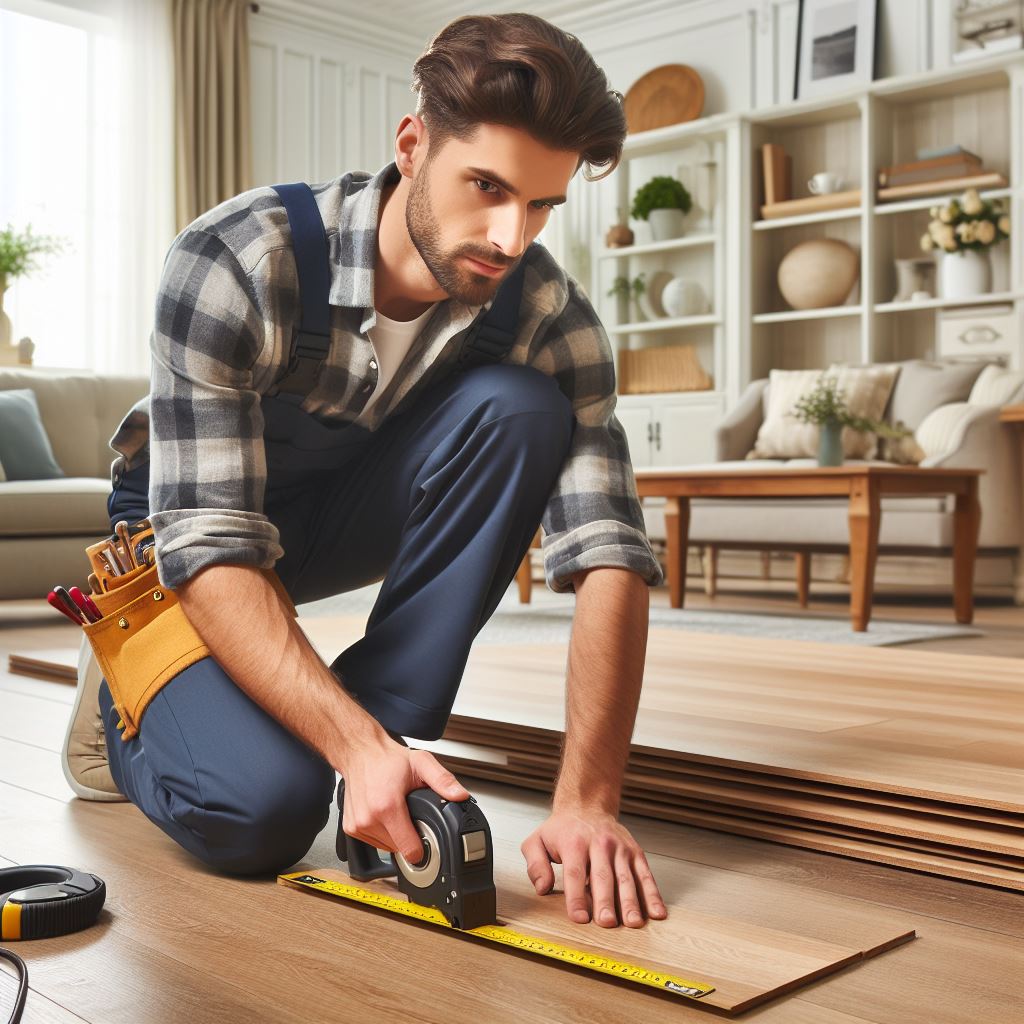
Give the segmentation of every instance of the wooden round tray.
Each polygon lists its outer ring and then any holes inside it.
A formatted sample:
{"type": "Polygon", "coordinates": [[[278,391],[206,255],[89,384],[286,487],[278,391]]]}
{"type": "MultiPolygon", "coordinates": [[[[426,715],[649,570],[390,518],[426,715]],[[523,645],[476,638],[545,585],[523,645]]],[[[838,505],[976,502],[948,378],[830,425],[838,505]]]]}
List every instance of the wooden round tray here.
{"type": "Polygon", "coordinates": [[[655,68],[636,81],[624,97],[624,110],[630,134],[696,119],[702,112],[705,94],[703,82],[697,71],[688,65],[672,64],[655,68]]]}

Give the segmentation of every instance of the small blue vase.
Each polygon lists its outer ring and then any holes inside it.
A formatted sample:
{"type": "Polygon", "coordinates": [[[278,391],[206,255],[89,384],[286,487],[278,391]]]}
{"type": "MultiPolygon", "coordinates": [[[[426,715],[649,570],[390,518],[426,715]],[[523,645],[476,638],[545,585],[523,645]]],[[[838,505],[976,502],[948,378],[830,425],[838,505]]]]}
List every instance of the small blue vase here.
{"type": "Polygon", "coordinates": [[[842,425],[835,421],[829,421],[820,425],[819,430],[818,465],[824,467],[841,466],[844,461],[842,442],[842,425]]]}

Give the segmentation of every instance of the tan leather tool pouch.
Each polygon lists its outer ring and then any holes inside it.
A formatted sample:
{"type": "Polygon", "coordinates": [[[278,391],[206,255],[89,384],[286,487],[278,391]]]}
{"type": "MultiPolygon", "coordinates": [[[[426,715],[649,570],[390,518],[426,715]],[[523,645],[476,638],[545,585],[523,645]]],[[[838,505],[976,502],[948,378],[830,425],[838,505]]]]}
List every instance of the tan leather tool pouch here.
{"type": "MultiPolygon", "coordinates": [[[[183,670],[211,653],[186,616],[175,594],[161,585],[154,565],[141,567],[121,576],[102,578],[104,593],[91,595],[103,616],[98,621],[82,626],[102,670],[123,725],[121,740],[126,741],[136,736],[146,708],[163,686],[183,670]]],[[[261,569],[293,617],[298,613],[275,572],[261,569]]]]}

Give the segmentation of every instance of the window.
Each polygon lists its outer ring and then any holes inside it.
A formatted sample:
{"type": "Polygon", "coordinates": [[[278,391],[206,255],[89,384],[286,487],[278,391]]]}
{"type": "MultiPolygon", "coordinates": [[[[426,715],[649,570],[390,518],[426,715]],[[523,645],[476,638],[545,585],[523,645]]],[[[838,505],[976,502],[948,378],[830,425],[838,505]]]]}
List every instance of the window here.
{"type": "Polygon", "coordinates": [[[37,366],[94,367],[99,338],[112,328],[112,286],[100,255],[109,248],[105,179],[106,161],[112,157],[110,112],[115,110],[111,36],[101,16],[51,3],[22,3],[14,10],[0,7],[0,225],[12,224],[18,231],[30,224],[35,234],[60,236],[65,247],[60,254],[41,256],[36,270],[9,281],[4,306],[13,323],[12,341],[29,335],[36,344],[34,361],[37,366]]]}

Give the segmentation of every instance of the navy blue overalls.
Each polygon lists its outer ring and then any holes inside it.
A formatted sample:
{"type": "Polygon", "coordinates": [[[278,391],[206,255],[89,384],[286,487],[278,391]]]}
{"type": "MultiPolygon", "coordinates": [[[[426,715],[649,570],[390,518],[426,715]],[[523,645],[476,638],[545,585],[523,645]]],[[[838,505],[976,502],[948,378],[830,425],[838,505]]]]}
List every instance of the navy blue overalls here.
{"type": "MultiPolygon", "coordinates": [[[[528,549],[569,448],[574,422],[571,405],[552,377],[533,368],[499,363],[514,342],[524,263],[502,284],[490,308],[466,333],[457,371],[431,381],[406,410],[389,418],[378,430],[323,423],[300,409],[330,348],[328,251],[322,220],[308,185],[275,186],[288,211],[299,277],[301,316],[288,373],[262,402],[268,472],[264,512],[279,530],[284,554],[275,568],[296,605],[384,580],[363,637],[337,656],[330,668],[369,713],[393,734],[434,740],[443,734],[473,640],[495,609],[528,549]]],[[[328,820],[336,779],[335,768],[251,700],[209,656],[169,681],[149,705],[136,738],[122,742],[106,682],[99,689],[112,775],[119,790],[180,845],[216,869],[239,875],[282,871],[301,859],[328,820]]],[[[148,516],[148,463],[118,480],[107,503],[112,522],[148,516]]]]}

